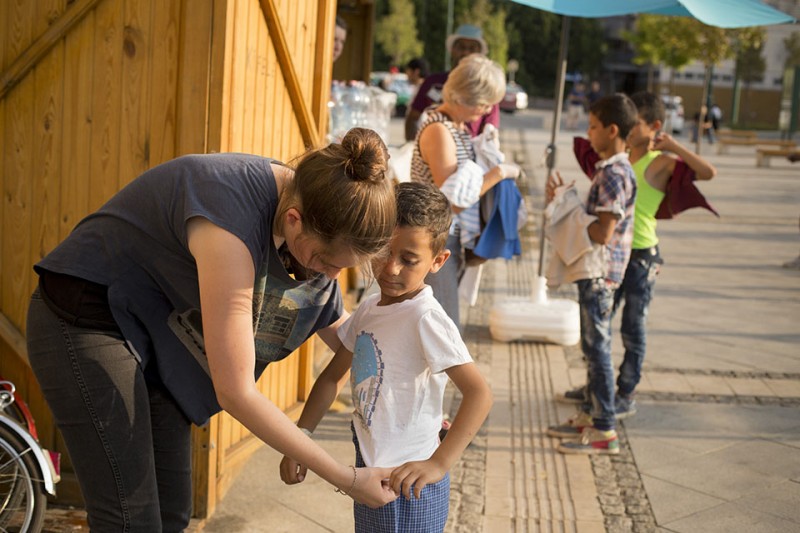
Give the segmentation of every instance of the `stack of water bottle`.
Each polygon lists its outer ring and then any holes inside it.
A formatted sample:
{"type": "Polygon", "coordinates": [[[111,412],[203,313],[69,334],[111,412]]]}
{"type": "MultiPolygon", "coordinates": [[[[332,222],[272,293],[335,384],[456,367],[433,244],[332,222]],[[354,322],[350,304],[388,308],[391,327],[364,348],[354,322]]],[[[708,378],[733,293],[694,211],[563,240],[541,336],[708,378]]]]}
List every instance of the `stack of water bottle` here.
{"type": "Polygon", "coordinates": [[[329,107],[329,129],[328,138],[329,142],[339,142],[347,131],[354,127],[363,127],[375,130],[388,146],[389,140],[389,123],[395,106],[397,94],[384,91],[377,87],[371,87],[360,81],[352,81],[346,83],[335,81],[332,86],[329,107]]]}

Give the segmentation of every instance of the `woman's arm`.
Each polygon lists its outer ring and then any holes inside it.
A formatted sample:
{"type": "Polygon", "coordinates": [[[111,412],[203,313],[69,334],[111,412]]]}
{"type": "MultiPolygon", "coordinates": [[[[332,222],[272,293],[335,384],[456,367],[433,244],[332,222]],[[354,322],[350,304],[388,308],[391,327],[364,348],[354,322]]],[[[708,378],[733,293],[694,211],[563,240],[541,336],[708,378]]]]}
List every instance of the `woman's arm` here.
{"type": "MultiPolygon", "coordinates": [[[[188,244],[197,264],[205,345],[211,376],[220,405],[259,438],[277,451],[296,458],[331,484],[349,492],[353,479],[353,469],[337,462],[320,447],[302,433],[270,400],[260,393],[254,380],[255,364],[255,350],[252,325],[252,300],[255,271],[252,257],[243,241],[204,218],[196,217],[187,222],[188,244]]],[[[380,480],[390,473],[386,471],[364,471],[352,493],[353,497],[372,506],[380,506],[396,498],[392,493],[381,487],[380,480]]]]}
{"type": "MultiPolygon", "coordinates": [[[[341,345],[339,349],[315,382],[309,395],[297,424],[301,428],[313,432],[341,390],[349,374],[352,361],[352,353],[341,345]]],[[[285,456],[282,460],[279,467],[281,479],[288,484],[294,484],[302,482],[305,477],[307,469],[304,464],[289,456],[285,456]]]]}
{"type": "MultiPolygon", "coordinates": [[[[428,125],[422,132],[419,138],[421,158],[430,168],[434,183],[440,190],[447,179],[458,170],[457,147],[452,135],[445,125],[439,122],[428,125]]],[[[504,165],[500,164],[490,169],[484,174],[480,194],[482,196],[495,185],[504,179],[519,176],[519,168],[515,165],[504,165]]],[[[463,209],[453,206],[453,211],[457,213],[463,209]]]]}

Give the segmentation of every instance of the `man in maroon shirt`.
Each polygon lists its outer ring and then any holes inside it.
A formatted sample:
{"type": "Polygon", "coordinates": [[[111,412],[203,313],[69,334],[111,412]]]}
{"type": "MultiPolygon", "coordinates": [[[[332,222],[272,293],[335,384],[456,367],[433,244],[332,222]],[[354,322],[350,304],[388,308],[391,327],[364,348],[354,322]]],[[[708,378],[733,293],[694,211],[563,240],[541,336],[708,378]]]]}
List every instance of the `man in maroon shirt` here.
{"type": "MultiPolygon", "coordinates": [[[[441,94],[442,88],[449,75],[448,71],[428,75],[417,92],[405,119],[405,139],[410,142],[416,138],[418,121],[425,109],[431,105],[442,101],[441,94]]],[[[488,46],[483,38],[481,29],[473,25],[463,24],[457,28],[456,32],[447,38],[446,45],[450,50],[452,68],[455,67],[462,58],[474,53],[487,54],[488,46]]],[[[499,127],[499,105],[494,105],[489,113],[483,116],[478,120],[466,124],[472,136],[478,135],[487,123],[499,127]]]]}

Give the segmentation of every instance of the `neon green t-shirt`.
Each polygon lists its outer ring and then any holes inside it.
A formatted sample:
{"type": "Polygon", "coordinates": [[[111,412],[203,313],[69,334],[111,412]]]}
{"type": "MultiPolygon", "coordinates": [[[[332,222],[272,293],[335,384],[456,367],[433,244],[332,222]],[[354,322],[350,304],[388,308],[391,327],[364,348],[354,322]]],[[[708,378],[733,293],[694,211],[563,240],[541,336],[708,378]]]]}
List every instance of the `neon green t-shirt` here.
{"type": "Polygon", "coordinates": [[[639,249],[649,248],[658,244],[656,229],[657,222],[655,216],[659,206],[664,197],[665,193],[658,190],[649,185],[645,178],[645,172],[647,168],[661,153],[660,151],[649,151],[632,166],[636,177],[637,185],[637,193],[635,203],[633,236],[632,249],[639,249]]]}

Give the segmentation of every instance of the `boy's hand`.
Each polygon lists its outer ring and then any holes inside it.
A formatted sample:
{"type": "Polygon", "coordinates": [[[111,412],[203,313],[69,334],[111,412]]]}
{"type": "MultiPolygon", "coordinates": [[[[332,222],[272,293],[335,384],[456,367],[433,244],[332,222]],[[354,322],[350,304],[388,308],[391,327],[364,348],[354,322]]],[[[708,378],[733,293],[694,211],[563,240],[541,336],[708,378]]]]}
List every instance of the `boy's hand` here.
{"type": "Polygon", "coordinates": [[[655,137],[653,141],[653,150],[675,152],[681,145],[669,134],[665,132],[659,132],[655,137]]]}
{"type": "Polygon", "coordinates": [[[555,173],[550,175],[547,180],[545,188],[546,202],[548,204],[553,200],[555,193],[555,189],[565,184],[560,174],[557,170],[555,173]]]}
{"type": "Polygon", "coordinates": [[[423,488],[428,484],[437,482],[444,478],[447,471],[434,461],[429,459],[425,461],[408,462],[401,466],[394,469],[390,478],[390,485],[397,494],[402,493],[407,499],[411,499],[411,488],[413,485],[414,491],[414,498],[420,499],[423,488]]]}
{"type": "Polygon", "coordinates": [[[300,483],[304,481],[307,471],[307,467],[298,463],[298,462],[285,455],[280,464],[280,475],[282,480],[285,483],[290,485],[300,483]]]}

